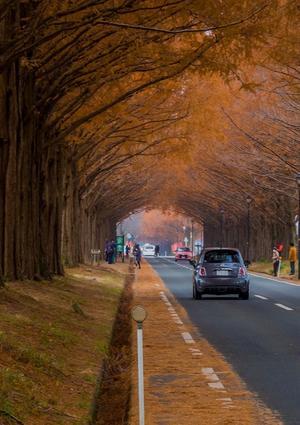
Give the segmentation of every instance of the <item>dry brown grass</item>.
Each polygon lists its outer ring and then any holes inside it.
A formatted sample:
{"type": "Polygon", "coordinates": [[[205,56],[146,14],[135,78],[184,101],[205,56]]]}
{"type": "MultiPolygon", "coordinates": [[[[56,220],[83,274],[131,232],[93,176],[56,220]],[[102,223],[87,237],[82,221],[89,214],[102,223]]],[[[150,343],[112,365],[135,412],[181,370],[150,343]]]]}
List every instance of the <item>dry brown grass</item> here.
{"type": "Polygon", "coordinates": [[[69,270],[67,276],[44,282],[16,282],[7,284],[5,289],[0,289],[0,424],[17,424],[15,417],[26,425],[87,424],[97,379],[102,362],[108,353],[113,325],[124,283],[125,266],[121,265],[120,270],[107,270],[100,267],[83,267],[69,270]]]}
{"type": "MultiPolygon", "coordinates": [[[[134,285],[134,304],[141,304],[147,309],[148,317],[144,326],[145,397],[146,425],[153,425],[230,425],[277,425],[281,423],[277,415],[265,407],[246,387],[231,367],[218,352],[201,337],[193,327],[185,311],[168,292],[160,278],[149,265],[144,263],[142,270],[137,272],[137,278],[134,285]],[[216,371],[225,387],[226,393],[208,387],[208,382],[200,370],[204,367],[211,367],[216,371]],[[167,295],[183,322],[184,326],[175,324],[170,315],[165,304],[160,300],[159,291],[164,291],[167,295]],[[181,335],[182,331],[190,332],[194,337],[196,344],[189,345],[184,342],[181,335]],[[189,348],[199,348],[203,355],[198,357],[193,357],[189,348]],[[221,398],[231,398],[233,407],[223,406],[221,398]],[[156,288],[155,284],[159,284],[160,288],[156,288]]],[[[132,381],[133,385],[133,390],[129,425],[138,425],[137,395],[136,340],[134,336],[134,360],[132,381]]]]}

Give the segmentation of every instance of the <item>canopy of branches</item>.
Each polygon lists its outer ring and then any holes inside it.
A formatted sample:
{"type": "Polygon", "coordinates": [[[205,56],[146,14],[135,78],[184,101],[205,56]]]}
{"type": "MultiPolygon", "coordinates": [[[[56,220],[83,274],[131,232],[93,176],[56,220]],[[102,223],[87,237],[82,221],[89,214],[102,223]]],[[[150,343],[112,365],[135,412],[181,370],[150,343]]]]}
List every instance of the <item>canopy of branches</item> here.
{"type": "Polygon", "coordinates": [[[2,26],[0,68],[4,72],[18,60],[25,80],[33,79],[34,102],[27,114],[34,117],[43,136],[43,150],[62,145],[68,158],[75,163],[78,170],[80,196],[89,210],[102,205],[102,214],[118,221],[133,211],[147,207],[174,208],[200,219],[214,220],[214,212],[224,205],[236,220],[245,210],[245,197],[250,194],[262,213],[275,217],[274,206],[284,198],[293,214],[295,207],[294,174],[300,168],[299,149],[299,69],[297,28],[299,9],[295,1],[225,0],[88,0],[32,1],[2,0],[0,10],[2,26]]]}

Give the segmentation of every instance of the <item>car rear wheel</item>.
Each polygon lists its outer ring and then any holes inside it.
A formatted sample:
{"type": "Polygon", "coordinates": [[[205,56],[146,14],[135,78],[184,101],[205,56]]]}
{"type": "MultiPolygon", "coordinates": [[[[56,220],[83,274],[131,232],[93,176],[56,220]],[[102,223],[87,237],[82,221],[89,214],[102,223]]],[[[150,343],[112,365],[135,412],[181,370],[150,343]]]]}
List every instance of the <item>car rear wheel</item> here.
{"type": "Polygon", "coordinates": [[[243,300],[248,300],[249,298],[249,290],[246,292],[242,292],[239,294],[239,298],[243,300]]]}
{"type": "Polygon", "coordinates": [[[197,300],[200,300],[202,297],[202,293],[201,295],[197,289],[195,284],[193,284],[193,298],[197,300]]]}

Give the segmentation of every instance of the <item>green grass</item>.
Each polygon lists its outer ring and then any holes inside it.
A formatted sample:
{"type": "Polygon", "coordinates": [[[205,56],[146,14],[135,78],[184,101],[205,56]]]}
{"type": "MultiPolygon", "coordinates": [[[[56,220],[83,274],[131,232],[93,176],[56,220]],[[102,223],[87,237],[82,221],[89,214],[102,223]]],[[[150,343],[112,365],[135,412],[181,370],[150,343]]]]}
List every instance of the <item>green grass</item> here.
{"type": "MultiPolygon", "coordinates": [[[[264,273],[271,275],[273,274],[273,265],[271,261],[269,260],[261,260],[251,264],[249,268],[250,271],[264,273]]],[[[281,263],[280,274],[283,275],[287,276],[289,274],[290,268],[290,264],[288,260],[283,260],[281,263]]]]}
{"type": "Polygon", "coordinates": [[[104,296],[115,296],[115,295],[119,296],[121,294],[122,290],[123,289],[119,287],[109,286],[105,286],[103,289],[104,296]]]}
{"type": "Polygon", "coordinates": [[[60,373],[61,365],[54,361],[51,355],[31,346],[29,346],[19,340],[17,341],[12,338],[7,336],[2,332],[0,335],[0,346],[1,350],[9,354],[12,358],[21,363],[25,365],[28,364],[36,368],[41,369],[47,374],[55,376],[60,373]]]}
{"type": "MultiPolygon", "coordinates": [[[[39,392],[39,388],[23,373],[17,370],[13,370],[9,368],[0,369],[0,410],[1,410],[20,419],[23,419],[24,415],[22,404],[26,404],[26,410],[29,408],[33,413],[36,409],[36,396],[39,392]]],[[[0,419],[0,424],[1,423],[1,416],[0,419]]]]}
{"type": "Polygon", "coordinates": [[[107,342],[102,341],[98,341],[96,344],[96,351],[97,353],[107,355],[108,353],[109,348],[107,344],[107,342]]]}
{"type": "Polygon", "coordinates": [[[41,332],[42,333],[41,338],[41,344],[45,347],[49,347],[54,343],[60,343],[63,345],[67,346],[71,346],[75,344],[78,340],[78,338],[74,333],[69,330],[64,329],[58,326],[58,325],[47,324],[42,327],[41,332]]]}
{"type": "Polygon", "coordinates": [[[96,385],[97,380],[97,376],[93,375],[84,375],[84,377],[83,378],[85,382],[96,385]]]}
{"type": "Polygon", "coordinates": [[[100,282],[69,277],[55,279],[50,282],[27,282],[7,284],[5,289],[0,289],[0,425],[13,423],[9,415],[15,416],[26,424],[34,423],[40,425],[47,423],[80,425],[87,422],[94,391],[102,359],[106,357],[108,352],[113,324],[124,282],[124,275],[96,270],[100,282]],[[76,313],[73,307],[74,303],[78,304],[83,314],[76,313]],[[74,415],[74,419],[70,419],[68,412],[74,415]]]}

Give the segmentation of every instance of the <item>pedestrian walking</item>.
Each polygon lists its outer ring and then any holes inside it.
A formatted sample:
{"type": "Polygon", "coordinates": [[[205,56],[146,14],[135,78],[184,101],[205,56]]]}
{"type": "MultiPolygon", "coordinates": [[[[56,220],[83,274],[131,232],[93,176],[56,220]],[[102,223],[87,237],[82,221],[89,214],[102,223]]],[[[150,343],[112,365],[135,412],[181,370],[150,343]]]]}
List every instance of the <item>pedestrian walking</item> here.
{"type": "Polygon", "coordinates": [[[155,245],[155,256],[159,256],[160,251],[160,247],[157,243],[157,245],[155,245]]]}
{"type": "Polygon", "coordinates": [[[128,243],[125,248],[126,259],[127,257],[128,259],[130,251],[130,247],[128,243]]]}
{"type": "Polygon", "coordinates": [[[141,268],[141,260],[142,254],[141,249],[139,245],[140,244],[136,244],[134,247],[133,252],[133,254],[135,258],[135,263],[136,267],[138,266],[140,270],[141,268]]]}
{"type": "Polygon", "coordinates": [[[295,275],[295,265],[297,258],[297,252],[296,247],[295,247],[293,242],[290,243],[289,254],[289,258],[288,258],[290,262],[290,271],[289,275],[295,275]]]}
{"type": "Polygon", "coordinates": [[[113,239],[108,245],[107,251],[108,263],[109,264],[113,264],[115,261],[116,249],[116,245],[113,239]]]}
{"type": "Polygon", "coordinates": [[[273,272],[274,276],[278,276],[278,274],[280,263],[280,254],[275,246],[274,248],[273,246],[272,256],[273,268],[273,272]]]}
{"type": "Polygon", "coordinates": [[[109,240],[106,240],[105,243],[104,254],[104,258],[107,263],[108,261],[108,252],[109,240]]]}

